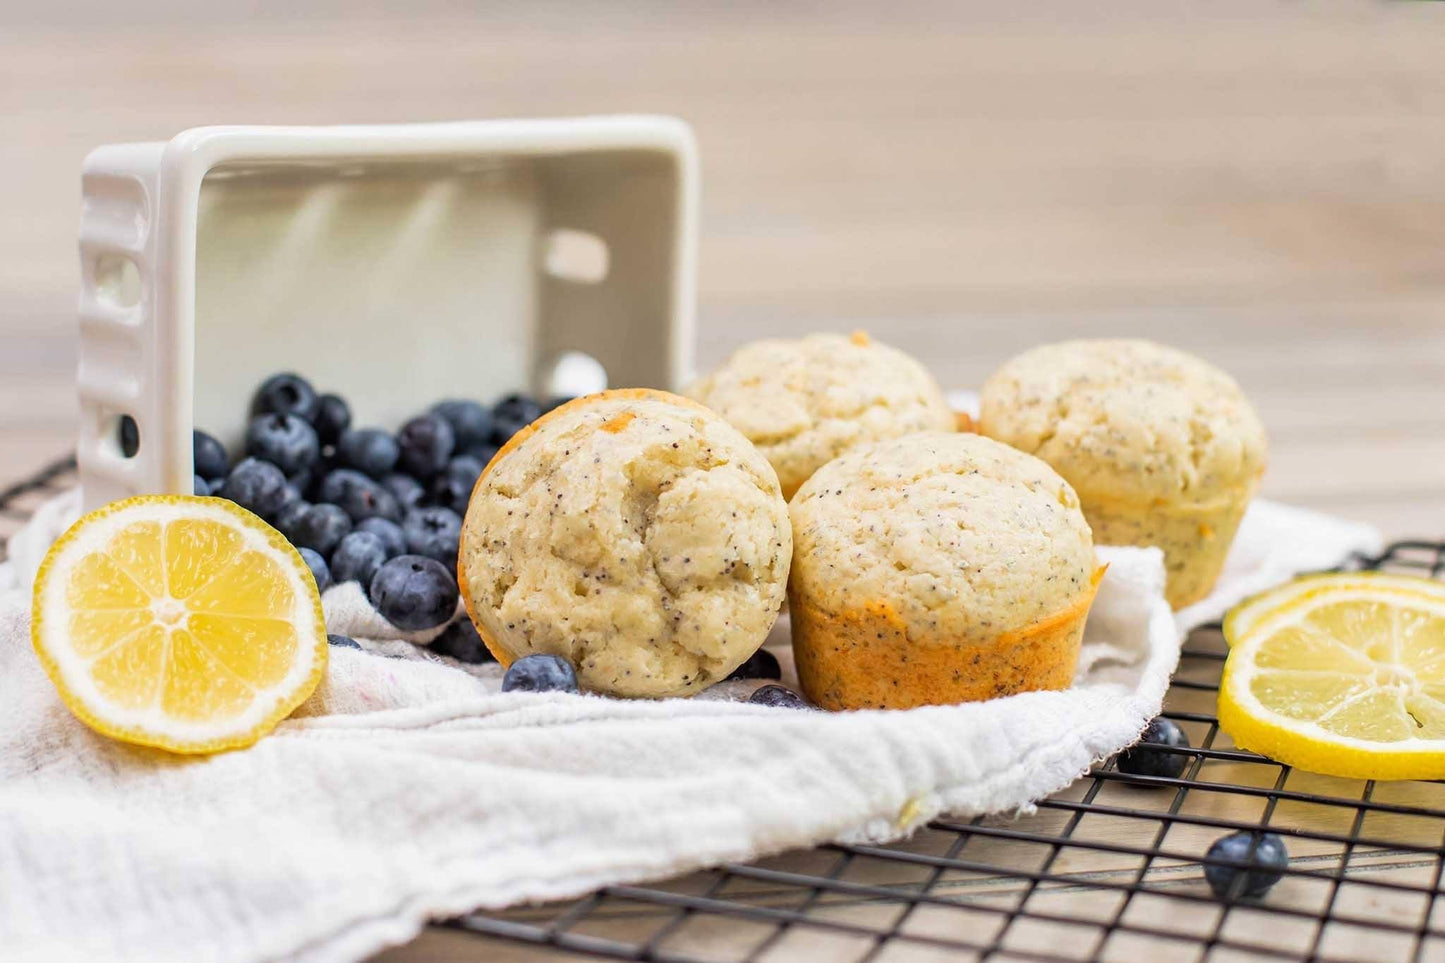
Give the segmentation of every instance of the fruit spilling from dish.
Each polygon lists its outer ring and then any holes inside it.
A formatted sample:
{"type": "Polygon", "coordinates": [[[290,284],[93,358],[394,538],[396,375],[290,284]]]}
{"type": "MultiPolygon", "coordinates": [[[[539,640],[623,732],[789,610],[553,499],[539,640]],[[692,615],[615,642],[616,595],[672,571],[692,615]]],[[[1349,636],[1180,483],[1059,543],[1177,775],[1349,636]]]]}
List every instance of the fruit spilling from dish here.
{"type": "MultiPolygon", "coordinates": [[[[460,399],[444,400],[405,422],[395,433],[375,427],[353,427],[350,404],[337,394],[319,394],[305,378],[291,372],[269,377],[255,393],[239,459],[234,463],[222,442],[198,429],[193,435],[194,493],[226,498],[269,521],[301,552],[322,591],[334,583],[356,582],[384,618],[406,632],[425,632],[446,624],[455,617],[458,600],[455,575],[462,517],[482,469],[512,435],[566,398],[543,403],[522,394],[509,395],[491,406],[460,399]]],[[[441,640],[437,650],[465,662],[486,659],[485,651],[460,632],[441,640]]]]}

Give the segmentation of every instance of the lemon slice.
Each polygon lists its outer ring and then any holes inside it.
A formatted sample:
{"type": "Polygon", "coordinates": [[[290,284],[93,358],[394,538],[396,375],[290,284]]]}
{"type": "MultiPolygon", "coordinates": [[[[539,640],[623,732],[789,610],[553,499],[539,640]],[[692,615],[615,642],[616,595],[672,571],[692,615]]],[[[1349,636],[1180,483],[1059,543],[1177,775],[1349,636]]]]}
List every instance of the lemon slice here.
{"type": "Polygon", "coordinates": [[[1338,776],[1377,779],[1445,779],[1445,594],[1438,583],[1422,578],[1341,573],[1303,578],[1277,593],[1273,607],[1246,602],[1254,608],[1233,623],[1235,635],[1220,684],[1218,711],[1220,725],[1239,746],[1302,769],[1338,776]]]}
{"type": "Polygon", "coordinates": [[[1249,631],[1261,617],[1305,595],[1318,590],[1335,591],[1346,585],[1382,592],[1424,593],[1445,600],[1445,582],[1426,578],[1373,571],[1340,573],[1322,573],[1302,576],[1245,599],[1229,610],[1223,622],[1223,635],[1229,645],[1249,631]]]}
{"type": "Polygon", "coordinates": [[[326,665],[327,647],[320,597],[310,571],[294,548],[257,516],[222,499],[186,496],[144,496],[118,501],[83,517],[53,545],[36,576],[31,637],[42,664],[68,707],[93,730],[117,739],[183,753],[210,752],[252,744],[314,692],[326,665]]]}

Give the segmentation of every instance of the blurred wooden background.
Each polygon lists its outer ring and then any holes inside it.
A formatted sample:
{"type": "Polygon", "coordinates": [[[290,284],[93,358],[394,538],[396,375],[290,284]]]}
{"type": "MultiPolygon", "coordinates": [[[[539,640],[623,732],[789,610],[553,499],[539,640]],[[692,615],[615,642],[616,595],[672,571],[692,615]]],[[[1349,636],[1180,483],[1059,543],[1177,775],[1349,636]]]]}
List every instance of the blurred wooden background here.
{"type": "MultiPolygon", "coordinates": [[[[459,0],[196,3],[192,0],[0,0],[0,486],[67,448],[72,431],[79,161],[100,142],[164,138],[195,124],[402,121],[634,111],[674,112],[694,124],[704,156],[699,363],[710,365],[739,343],[763,334],[861,326],[924,357],[947,386],[973,386],[1009,354],[1044,340],[1084,334],[1148,335],[1196,351],[1232,371],[1255,399],[1274,438],[1267,495],[1378,523],[1393,535],[1445,536],[1445,3],[1110,2],[705,2],[544,0],[498,5],[459,0]]],[[[475,958],[475,945],[435,935],[392,959],[475,958]]],[[[489,944],[488,952],[528,960],[533,954],[489,944]]]]}
{"type": "Polygon", "coordinates": [[[11,480],[70,444],[79,162],[88,148],[106,141],[165,138],[190,125],[239,122],[322,123],[642,111],[676,113],[696,126],[704,162],[701,262],[701,364],[760,334],[861,326],[925,357],[948,386],[972,386],[1008,355],[1042,340],[1087,333],[1145,334],[1200,352],[1236,374],[1256,400],[1275,440],[1268,495],[1380,523],[1392,534],[1445,535],[1445,3],[1286,4],[1150,0],[1094,4],[748,2],[441,2],[205,3],[0,0],[0,482],[11,480]]]}

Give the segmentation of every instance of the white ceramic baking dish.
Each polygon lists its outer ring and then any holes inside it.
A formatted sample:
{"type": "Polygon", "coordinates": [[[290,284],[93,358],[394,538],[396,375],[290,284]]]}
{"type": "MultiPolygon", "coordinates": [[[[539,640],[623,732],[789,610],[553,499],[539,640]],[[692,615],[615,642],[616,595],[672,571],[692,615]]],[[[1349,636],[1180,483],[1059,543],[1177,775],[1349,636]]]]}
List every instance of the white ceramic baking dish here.
{"type": "Polygon", "coordinates": [[[573,351],[597,359],[612,385],[678,386],[691,369],[698,177],[695,142],[686,124],[663,116],[606,117],[338,127],[213,127],[188,130],[169,141],[100,147],[84,161],[80,250],[82,263],[79,468],[86,509],[132,493],[192,491],[192,426],[208,430],[237,450],[253,388],[273,371],[294,370],[352,402],[355,423],[391,426],[444,396],[489,400],[512,390],[544,391],[558,359],[573,351]],[[120,424],[132,418],[140,442],[128,457],[119,440],[120,424]]]}

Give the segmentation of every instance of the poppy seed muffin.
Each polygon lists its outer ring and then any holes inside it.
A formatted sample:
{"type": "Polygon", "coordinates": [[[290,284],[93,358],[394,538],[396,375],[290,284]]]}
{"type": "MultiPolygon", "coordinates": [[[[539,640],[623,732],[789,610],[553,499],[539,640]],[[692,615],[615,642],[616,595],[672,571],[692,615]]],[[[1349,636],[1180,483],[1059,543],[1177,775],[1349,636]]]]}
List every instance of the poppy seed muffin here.
{"type": "Polygon", "coordinates": [[[582,397],[557,408],[515,435],[492,459],[477,482],[463,523],[457,576],[466,608],[487,648],[505,665],[531,653],[550,653],[570,660],[584,690],[626,697],[685,696],[723,678],[760,648],[783,602],[792,544],[787,512],[773,469],[751,444],[721,418],[694,402],[660,391],[629,389],[582,397]]]}
{"type": "Polygon", "coordinates": [[[1237,384],[1227,374],[1189,354],[1143,340],[1079,340],[1039,347],[1010,360],[987,381],[981,394],[981,432],[1045,460],[1075,487],[1098,544],[1155,545],[1165,551],[1168,600],[1177,609],[1205,597],[1214,585],[1236,531],[1266,466],[1267,442],[1262,423],[1237,384]]]}
{"type": "Polygon", "coordinates": [[[692,386],[687,393],[722,416],[758,447],[775,468],[787,499],[822,465],[855,446],[919,431],[953,429],[956,420],[935,380],[920,363],[899,350],[870,339],[864,332],[851,335],[817,334],[794,340],[761,340],[740,348],[718,369],[692,386]]]}
{"type": "Polygon", "coordinates": [[[1042,461],[976,434],[920,433],[855,449],[820,468],[790,502],[795,546],[789,593],[795,660],[802,688],[816,704],[830,709],[897,708],[980,700],[1035,689],[1062,689],[1071,685],[1084,624],[1101,572],[1096,566],[1090,532],[1070,486],[1042,461]]]}

